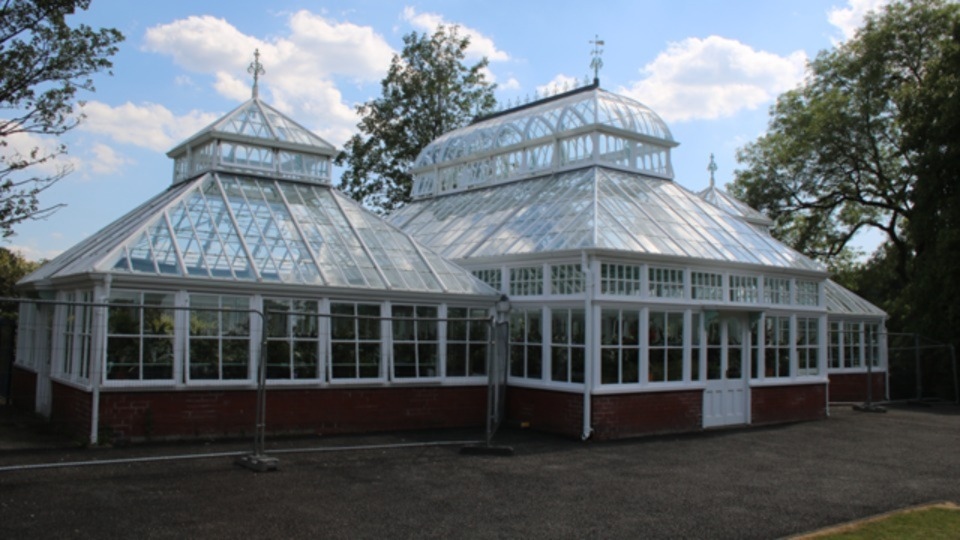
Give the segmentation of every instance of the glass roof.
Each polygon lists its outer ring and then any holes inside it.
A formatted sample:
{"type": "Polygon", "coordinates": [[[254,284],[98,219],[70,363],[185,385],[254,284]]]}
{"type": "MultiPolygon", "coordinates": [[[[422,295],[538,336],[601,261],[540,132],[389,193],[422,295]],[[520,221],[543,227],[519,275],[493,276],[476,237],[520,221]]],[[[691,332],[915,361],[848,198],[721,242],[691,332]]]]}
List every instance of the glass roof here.
{"type": "Polygon", "coordinates": [[[375,215],[329,187],[234,175],[214,173],[174,186],[27,276],[23,283],[90,272],[205,278],[224,280],[409,291],[429,291],[492,295],[496,292],[464,270],[445,261],[375,215]]]}
{"type": "Polygon", "coordinates": [[[773,223],[771,219],[764,214],[758,211],[713,185],[698,193],[698,196],[714,205],[731,214],[739,217],[755,225],[766,227],[770,227],[773,223]]]}
{"type": "Polygon", "coordinates": [[[831,280],[826,280],[824,288],[827,310],[829,314],[840,315],[882,317],[886,317],[886,313],[878,307],[835,282],[831,280]]]}
{"type": "Polygon", "coordinates": [[[422,244],[453,260],[549,252],[585,248],[595,248],[714,261],[732,262],[822,272],[825,267],[670,181],[617,170],[593,166],[518,182],[412,202],[388,218],[422,244]]]}
{"type": "Polygon", "coordinates": [[[671,147],[676,145],[666,124],[655,112],[637,101],[591,86],[479,119],[469,126],[446,133],[433,141],[421,152],[414,164],[414,169],[437,165],[480,153],[492,152],[546,137],[556,137],[588,127],[607,126],[632,133],[648,140],[659,141],[671,147]]]}
{"type": "Polygon", "coordinates": [[[252,98],[176,147],[167,154],[172,158],[181,150],[199,140],[214,134],[236,136],[248,139],[261,139],[274,147],[277,142],[309,147],[328,153],[335,150],[331,144],[292,120],[258,98],[252,98]]]}

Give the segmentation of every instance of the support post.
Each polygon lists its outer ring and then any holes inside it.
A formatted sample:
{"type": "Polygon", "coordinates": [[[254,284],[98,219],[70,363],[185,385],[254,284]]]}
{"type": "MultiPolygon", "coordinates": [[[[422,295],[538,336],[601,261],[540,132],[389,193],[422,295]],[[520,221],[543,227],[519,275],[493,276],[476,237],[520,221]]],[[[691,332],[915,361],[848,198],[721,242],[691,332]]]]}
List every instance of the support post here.
{"type": "Polygon", "coordinates": [[[510,456],[514,454],[513,448],[508,446],[493,446],[493,438],[501,423],[505,412],[505,399],[507,371],[509,329],[508,315],[510,310],[510,305],[506,296],[502,295],[496,306],[496,316],[489,321],[488,352],[488,384],[485,440],[483,444],[466,446],[461,448],[461,454],[484,455],[495,455],[510,456]]]}
{"type": "Polygon", "coordinates": [[[279,459],[265,455],[266,401],[266,361],[267,333],[265,316],[264,312],[252,311],[260,316],[260,343],[258,359],[258,367],[254,441],[252,453],[238,458],[235,463],[239,466],[258,472],[276,471],[279,459]]]}

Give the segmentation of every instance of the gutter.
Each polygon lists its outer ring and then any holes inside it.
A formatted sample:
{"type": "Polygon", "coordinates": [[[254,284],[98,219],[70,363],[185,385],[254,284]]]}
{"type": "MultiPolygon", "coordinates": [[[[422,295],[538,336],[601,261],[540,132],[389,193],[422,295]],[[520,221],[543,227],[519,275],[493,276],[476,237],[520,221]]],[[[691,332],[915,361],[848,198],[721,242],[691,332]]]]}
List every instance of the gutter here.
{"type": "Polygon", "coordinates": [[[595,341],[593,319],[590,315],[593,303],[594,291],[593,280],[591,279],[590,260],[585,251],[581,251],[581,263],[585,288],[584,313],[584,321],[586,325],[584,330],[585,336],[583,409],[581,440],[586,441],[591,437],[593,431],[591,419],[592,411],[592,393],[594,366],[596,365],[593,354],[595,341]]]}

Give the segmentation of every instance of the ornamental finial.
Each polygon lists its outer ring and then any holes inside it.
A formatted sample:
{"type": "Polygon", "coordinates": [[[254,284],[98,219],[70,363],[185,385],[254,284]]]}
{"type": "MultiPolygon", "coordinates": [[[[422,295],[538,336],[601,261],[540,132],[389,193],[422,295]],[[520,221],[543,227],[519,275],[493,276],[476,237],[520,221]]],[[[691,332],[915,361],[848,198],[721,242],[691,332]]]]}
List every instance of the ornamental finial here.
{"type": "Polygon", "coordinates": [[[595,35],[595,39],[588,42],[594,45],[594,47],[591,53],[593,57],[589,66],[594,69],[594,83],[599,85],[599,70],[604,66],[601,57],[604,50],[600,48],[605,45],[604,41],[599,39],[599,35],[595,35]]]}
{"type": "Polygon", "coordinates": [[[714,174],[718,168],[715,162],[713,152],[710,155],[710,162],[707,168],[710,174],[710,188],[714,188],[715,182],[714,174]]]}
{"type": "Polygon", "coordinates": [[[258,84],[259,76],[265,74],[265,69],[259,60],[260,56],[259,49],[255,49],[254,60],[249,66],[247,72],[253,75],[253,79],[252,96],[254,99],[258,98],[258,84]]]}

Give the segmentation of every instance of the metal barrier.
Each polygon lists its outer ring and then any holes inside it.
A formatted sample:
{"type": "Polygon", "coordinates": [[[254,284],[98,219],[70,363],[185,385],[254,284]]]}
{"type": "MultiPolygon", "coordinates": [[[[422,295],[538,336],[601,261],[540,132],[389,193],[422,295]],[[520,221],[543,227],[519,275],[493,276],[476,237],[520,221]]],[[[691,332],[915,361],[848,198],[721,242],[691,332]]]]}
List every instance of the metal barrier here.
{"type": "MultiPolygon", "coordinates": [[[[181,306],[152,303],[73,301],[9,298],[0,299],[21,306],[21,341],[15,349],[31,359],[27,367],[37,373],[37,411],[50,416],[52,399],[50,384],[52,380],[66,381],[91,394],[91,442],[98,443],[100,388],[106,383],[122,385],[127,376],[136,379],[132,387],[148,392],[152,385],[190,384],[190,373],[194,366],[188,363],[190,344],[195,332],[215,332],[210,339],[225,339],[224,328],[196,329],[214,313],[217,320],[232,319],[238,335],[231,338],[250,343],[245,371],[255,367],[256,399],[251,452],[238,457],[237,464],[260,471],[277,469],[277,460],[266,453],[265,442],[268,427],[266,414],[270,384],[268,347],[273,343],[269,328],[272,318],[312,318],[316,327],[312,339],[321,344],[330,339],[330,318],[370,319],[378,322],[417,321],[433,324],[435,329],[456,322],[484,325],[486,338],[487,406],[484,446],[489,447],[504,416],[507,369],[508,305],[494,318],[381,317],[310,312],[245,309],[208,306],[181,306]],[[118,335],[109,318],[125,315],[136,322],[137,334],[131,340],[139,339],[139,357],[117,361],[117,354],[108,354],[109,343],[118,335]],[[163,380],[148,380],[148,372],[156,374],[158,368],[166,375],[163,380]],[[317,321],[327,319],[326,334],[316,331],[317,321]],[[187,349],[174,354],[174,342],[187,349]],[[146,359],[147,340],[150,344],[151,363],[146,359]],[[188,334],[178,337],[177,332],[188,334]]],[[[12,366],[15,357],[13,333],[15,327],[10,325],[10,340],[4,341],[4,327],[0,326],[0,355],[12,366]]],[[[321,352],[314,362],[318,381],[327,381],[330,371],[321,371],[321,352]]],[[[384,375],[391,371],[394,358],[390,354],[390,360],[382,359],[384,375]]],[[[221,356],[214,360],[224,371],[227,360],[221,356]]],[[[442,355],[435,358],[438,377],[442,355]]],[[[437,351],[444,344],[436,336],[437,351]]],[[[200,380],[197,389],[209,390],[200,380]]],[[[326,355],[327,361],[332,363],[332,355],[326,355]]],[[[251,381],[248,374],[241,381],[251,381]]]]}
{"type": "Polygon", "coordinates": [[[954,346],[915,333],[888,333],[888,364],[890,401],[928,402],[937,401],[950,401],[960,404],[960,383],[954,346]]]}

